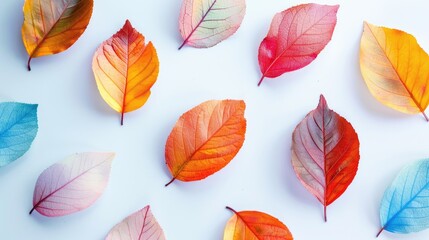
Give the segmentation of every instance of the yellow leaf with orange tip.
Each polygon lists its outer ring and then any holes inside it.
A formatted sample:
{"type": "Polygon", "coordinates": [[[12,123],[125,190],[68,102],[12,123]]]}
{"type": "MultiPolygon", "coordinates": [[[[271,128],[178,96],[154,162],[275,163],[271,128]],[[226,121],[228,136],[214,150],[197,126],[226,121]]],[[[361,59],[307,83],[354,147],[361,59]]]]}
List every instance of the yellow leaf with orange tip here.
{"type": "Polygon", "coordinates": [[[110,107],[121,114],[121,124],[123,126],[124,114],[136,110],[145,104],[151,93],[150,89],[157,80],[159,69],[159,62],[156,50],[150,41],[146,46],[144,36],[133,28],[130,22],[127,20],[123,28],[109,39],[101,44],[94,55],[92,66],[96,82],[100,93],[102,97],[110,107]]]}
{"type": "Polygon", "coordinates": [[[226,208],[230,210],[235,214],[229,219],[226,225],[224,232],[224,236],[223,240],[270,240],[274,239],[279,240],[293,240],[293,237],[288,228],[280,221],[274,217],[265,213],[256,211],[244,211],[238,212],[229,207],[226,208]]]}
{"type": "Polygon", "coordinates": [[[24,15],[24,22],[22,28],[22,39],[25,47],[29,55],[28,64],[28,70],[31,70],[30,66],[30,62],[32,58],[55,54],[65,51],[76,42],[78,38],[82,35],[89,23],[92,14],[93,4],[93,0],[25,0],[23,9],[24,15]]]}
{"type": "Polygon", "coordinates": [[[422,113],[429,122],[429,118],[423,113],[429,104],[429,93],[427,88],[429,83],[429,56],[419,45],[415,37],[405,32],[399,30],[375,26],[366,22],[364,24],[364,30],[361,41],[360,52],[360,66],[363,77],[370,91],[376,99],[388,106],[401,112],[411,114],[422,113]]]}
{"type": "Polygon", "coordinates": [[[166,143],[165,150],[165,155],[166,163],[173,177],[166,187],[175,180],[186,181],[195,181],[203,179],[211,175],[225,167],[236,155],[241,148],[245,139],[246,125],[246,119],[244,118],[245,104],[243,100],[210,100],[199,105],[185,113],[180,117],[169,136],[166,143]]]}

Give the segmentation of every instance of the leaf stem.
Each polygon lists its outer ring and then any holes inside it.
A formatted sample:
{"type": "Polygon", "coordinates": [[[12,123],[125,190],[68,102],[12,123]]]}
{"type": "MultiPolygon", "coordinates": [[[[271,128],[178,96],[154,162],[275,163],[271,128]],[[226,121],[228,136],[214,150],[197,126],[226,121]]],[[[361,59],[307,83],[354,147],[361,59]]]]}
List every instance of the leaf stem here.
{"type": "Polygon", "coordinates": [[[384,231],[384,227],[382,228],[381,229],[377,234],[376,237],[380,237],[378,236],[384,231]]]}
{"type": "Polygon", "coordinates": [[[30,56],[27,63],[27,67],[28,71],[31,71],[31,68],[30,63],[32,59],[32,57],[30,56]]]}
{"type": "Polygon", "coordinates": [[[179,50],[181,50],[186,43],[187,43],[187,39],[183,41],[183,42],[178,49],[179,50]]]}
{"type": "Polygon", "coordinates": [[[176,180],[176,177],[173,177],[166,185],[165,183],[165,187],[169,186],[170,184],[176,180]]]}
{"type": "Polygon", "coordinates": [[[30,211],[29,214],[30,216],[32,214],[36,207],[35,205],[30,211]]]}
{"type": "Polygon", "coordinates": [[[328,206],[324,205],[324,221],[327,222],[327,207],[328,206]]]}
{"type": "Polygon", "coordinates": [[[124,120],[124,113],[122,110],[121,117],[121,126],[123,126],[124,120]]]}
{"type": "Polygon", "coordinates": [[[235,210],[228,206],[226,206],[226,210],[227,209],[234,213],[234,214],[238,214],[237,213],[235,210]]]}
{"type": "Polygon", "coordinates": [[[425,112],[422,111],[422,113],[426,121],[429,122],[429,118],[428,117],[425,113],[425,112]]]}
{"type": "Polygon", "coordinates": [[[262,75],[262,76],[259,82],[258,83],[258,88],[260,86],[263,81],[265,77],[265,75],[262,75]]]}

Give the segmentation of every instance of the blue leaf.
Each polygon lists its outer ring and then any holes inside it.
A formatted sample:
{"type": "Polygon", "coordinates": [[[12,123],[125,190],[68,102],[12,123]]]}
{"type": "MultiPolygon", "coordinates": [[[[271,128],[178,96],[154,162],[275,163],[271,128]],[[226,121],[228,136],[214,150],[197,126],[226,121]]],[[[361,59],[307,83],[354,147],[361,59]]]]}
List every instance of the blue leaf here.
{"type": "Polygon", "coordinates": [[[402,169],[391,185],[384,194],[381,205],[380,214],[381,223],[383,227],[379,234],[384,230],[391,232],[404,233],[417,232],[429,228],[429,159],[424,159],[409,165],[402,169]]]}
{"type": "Polygon", "coordinates": [[[23,155],[30,147],[38,131],[37,110],[38,105],[30,104],[7,102],[5,103],[0,103],[0,167],[4,166],[14,161],[23,155]]]}

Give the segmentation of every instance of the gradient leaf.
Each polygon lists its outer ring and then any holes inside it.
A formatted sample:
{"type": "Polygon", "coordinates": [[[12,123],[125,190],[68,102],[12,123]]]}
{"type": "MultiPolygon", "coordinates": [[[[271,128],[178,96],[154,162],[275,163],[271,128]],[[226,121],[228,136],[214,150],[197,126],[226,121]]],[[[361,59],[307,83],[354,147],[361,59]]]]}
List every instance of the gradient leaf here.
{"type": "Polygon", "coordinates": [[[165,152],[166,163],[173,177],[172,179],[166,186],[176,179],[183,181],[194,181],[203,179],[218,171],[227,165],[235,156],[242,146],[245,138],[246,124],[246,119],[244,118],[245,104],[243,100],[211,100],[203,103],[185,113],[180,117],[169,136],[166,143],[165,152]]]}
{"type": "Polygon", "coordinates": [[[225,228],[223,240],[269,240],[273,239],[280,240],[293,240],[292,235],[286,226],[281,222],[277,219],[272,216],[262,212],[254,211],[245,211],[237,212],[228,206],[227,209],[231,210],[234,214],[229,220],[225,228]]]}
{"type": "Polygon", "coordinates": [[[179,48],[180,49],[186,44],[198,48],[206,48],[214,46],[234,34],[240,26],[245,14],[246,8],[245,0],[183,0],[179,20],[179,30],[184,42],[179,48]]]}
{"type": "Polygon", "coordinates": [[[153,215],[150,210],[150,206],[146,206],[146,207],[138,211],[124,219],[121,223],[117,224],[109,233],[106,240],[166,240],[163,230],[153,215]]]}
{"type": "Polygon", "coordinates": [[[382,228],[377,236],[384,230],[397,233],[406,233],[417,232],[429,228],[429,159],[424,159],[408,165],[402,169],[390,186],[385,191],[381,204],[380,213],[380,217],[382,228]]]}
{"type": "Polygon", "coordinates": [[[123,125],[124,114],[136,110],[144,105],[148,99],[151,93],[150,89],[157,80],[159,69],[159,62],[156,50],[150,41],[146,46],[144,36],[133,28],[130,22],[127,20],[122,29],[121,29],[109,39],[101,44],[94,55],[92,66],[98,89],[102,97],[109,106],[121,114],[121,125],[123,125]]]}
{"type": "Polygon", "coordinates": [[[83,33],[88,25],[92,14],[93,6],[93,0],[25,0],[23,9],[24,15],[24,20],[22,28],[22,39],[25,47],[29,55],[28,64],[28,70],[31,70],[30,66],[30,62],[32,58],[55,54],[65,51],[74,44],[83,33]]]}
{"type": "Polygon", "coordinates": [[[103,192],[108,182],[111,166],[111,162],[115,155],[114,153],[79,153],[73,155],[66,159],[60,162],[55,164],[43,171],[37,180],[33,197],[33,207],[30,214],[35,210],[44,216],[51,217],[63,216],[83,210],[93,204],[100,196],[103,192]]]}
{"type": "Polygon", "coordinates": [[[259,63],[262,76],[258,84],[259,86],[265,77],[274,78],[279,76],[287,72],[293,71],[304,67],[311,63],[325,47],[331,39],[337,20],[336,16],[339,6],[337,5],[333,6],[314,4],[303,4],[288,9],[275,15],[273,19],[268,33],[261,43],[258,56],[259,63]]]}
{"type": "Polygon", "coordinates": [[[38,129],[37,111],[38,105],[34,104],[27,104],[11,102],[7,102],[3,103],[0,103],[0,168],[18,159],[27,152],[36,136],[38,129]]]}
{"type": "Polygon", "coordinates": [[[323,204],[325,221],[327,220],[326,213],[326,207],[342,195],[353,180],[357,172],[359,160],[359,140],[357,135],[351,124],[344,118],[335,112],[330,110],[323,95],[321,95],[318,107],[312,111],[301,121],[293,132],[292,147],[292,163],[294,170],[302,184],[323,204]]]}
{"type": "Polygon", "coordinates": [[[379,101],[385,105],[401,112],[411,114],[422,113],[428,122],[429,120],[424,112],[429,104],[429,93],[427,90],[429,82],[429,56],[419,45],[413,36],[405,32],[399,30],[382,27],[378,27],[365,22],[360,48],[360,64],[361,72],[367,86],[374,97],[379,101]]]}

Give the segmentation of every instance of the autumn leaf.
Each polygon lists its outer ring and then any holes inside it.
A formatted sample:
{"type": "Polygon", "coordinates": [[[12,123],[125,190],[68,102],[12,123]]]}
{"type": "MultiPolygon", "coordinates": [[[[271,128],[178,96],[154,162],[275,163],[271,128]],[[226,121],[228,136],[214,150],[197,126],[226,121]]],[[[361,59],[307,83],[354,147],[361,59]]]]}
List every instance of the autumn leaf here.
{"type": "Polygon", "coordinates": [[[25,47],[29,55],[28,64],[28,70],[31,71],[30,63],[32,58],[56,54],[64,51],[73,45],[84,32],[88,25],[92,14],[93,6],[93,0],[64,0],[60,1],[56,0],[25,0],[23,9],[24,15],[24,20],[22,28],[22,39],[25,47]]]}
{"type": "Polygon", "coordinates": [[[284,224],[274,217],[262,212],[254,211],[245,211],[237,212],[233,209],[229,207],[226,208],[230,210],[235,214],[229,219],[225,228],[223,240],[268,240],[272,239],[281,240],[293,240],[292,235],[288,229],[284,224]]]}
{"type": "Polygon", "coordinates": [[[94,55],[92,66],[98,89],[102,97],[109,106],[121,114],[121,125],[123,125],[124,118],[124,114],[135,110],[143,106],[148,99],[151,93],[150,89],[157,80],[159,69],[159,62],[156,50],[150,41],[146,46],[144,36],[134,29],[128,19],[123,28],[109,39],[101,44],[94,55]]]}
{"type": "Polygon", "coordinates": [[[399,30],[382,27],[378,27],[365,22],[360,48],[360,62],[361,72],[368,88],[374,97],[379,101],[387,106],[404,113],[413,114],[422,113],[428,122],[429,119],[424,112],[429,103],[429,93],[427,89],[429,82],[429,56],[419,45],[413,36],[405,32],[399,30]]]}
{"type": "Polygon", "coordinates": [[[55,164],[43,171],[37,180],[33,197],[33,207],[30,212],[30,214],[35,210],[41,214],[48,217],[54,217],[68,215],[82,210],[93,204],[100,196],[103,192],[107,184],[110,173],[111,163],[115,155],[114,153],[80,153],[71,156],[64,160],[55,164]]]}
{"type": "Polygon", "coordinates": [[[293,133],[292,150],[292,165],[297,176],[302,183],[324,206],[324,217],[326,222],[326,207],[343,194],[354,178],[358,169],[359,157],[359,139],[352,125],[347,120],[328,108],[325,98],[321,94],[319,104],[317,108],[309,113],[298,125],[293,133]]]}
{"type": "Polygon", "coordinates": [[[37,110],[38,106],[37,104],[28,104],[13,102],[0,103],[0,168],[11,163],[19,158],[27,152],[35,138],[37,134],[38,130],[37,110]]]}
{"type": "Polygon", "coordinates": [[[188,181],[194,181],[203,179],[218,171],[227,165],[235,156],[242,146],[245,138],[246,124],[246,119],[244,118],[245,104],[243,100],[211,100],[203,103],[185,113],[180,117],[169,136],[166,143],[165,152],[166,163],[173,177],[166,187],[175,180],[188,181]]]}
{"type": "Polygon", "coordinates": [[[377,237],[385,230],[391,232],[406,234],[407,233],[418,232],[429,228],[429,159],[425,159],[409,164],[403,168],[395,179],[385,192],[381,203],[380,210],[381,230],[378,232],[377,237]]]}
{"type": "Polygon", "coordinates": [[[325,47],[331,39],[337,20],[336,14],[339,7],[338,5],[333,6],[314,4],[303,4],[288,9],[275,15],[273,19],[268,33],[261,43],[258,56],[259,63],[262,76],[257,86],[261,84],[265,77],[274,78],[279,76],[287,72],[293,71],[304,67],[311,63],[325,47]]]}
{"type": "Polygon", "coordinates": [[[234,34],[240,26],[245,14],[246,8],[245,0],[183,0],[179,20],[179,28],[181,36],[184,40],[179,50],[185,45],[187,45],[198,48],[206,48],[214,46],[234,34]]]}
{"type": "Polygon", "coordinates": [[[136,212],[129,216],[119,223],[111,230],[105,240],[166,240],[163,230],[153,215],[150,209],[150,206],[146,206],[146,207],[136,212]]]}

